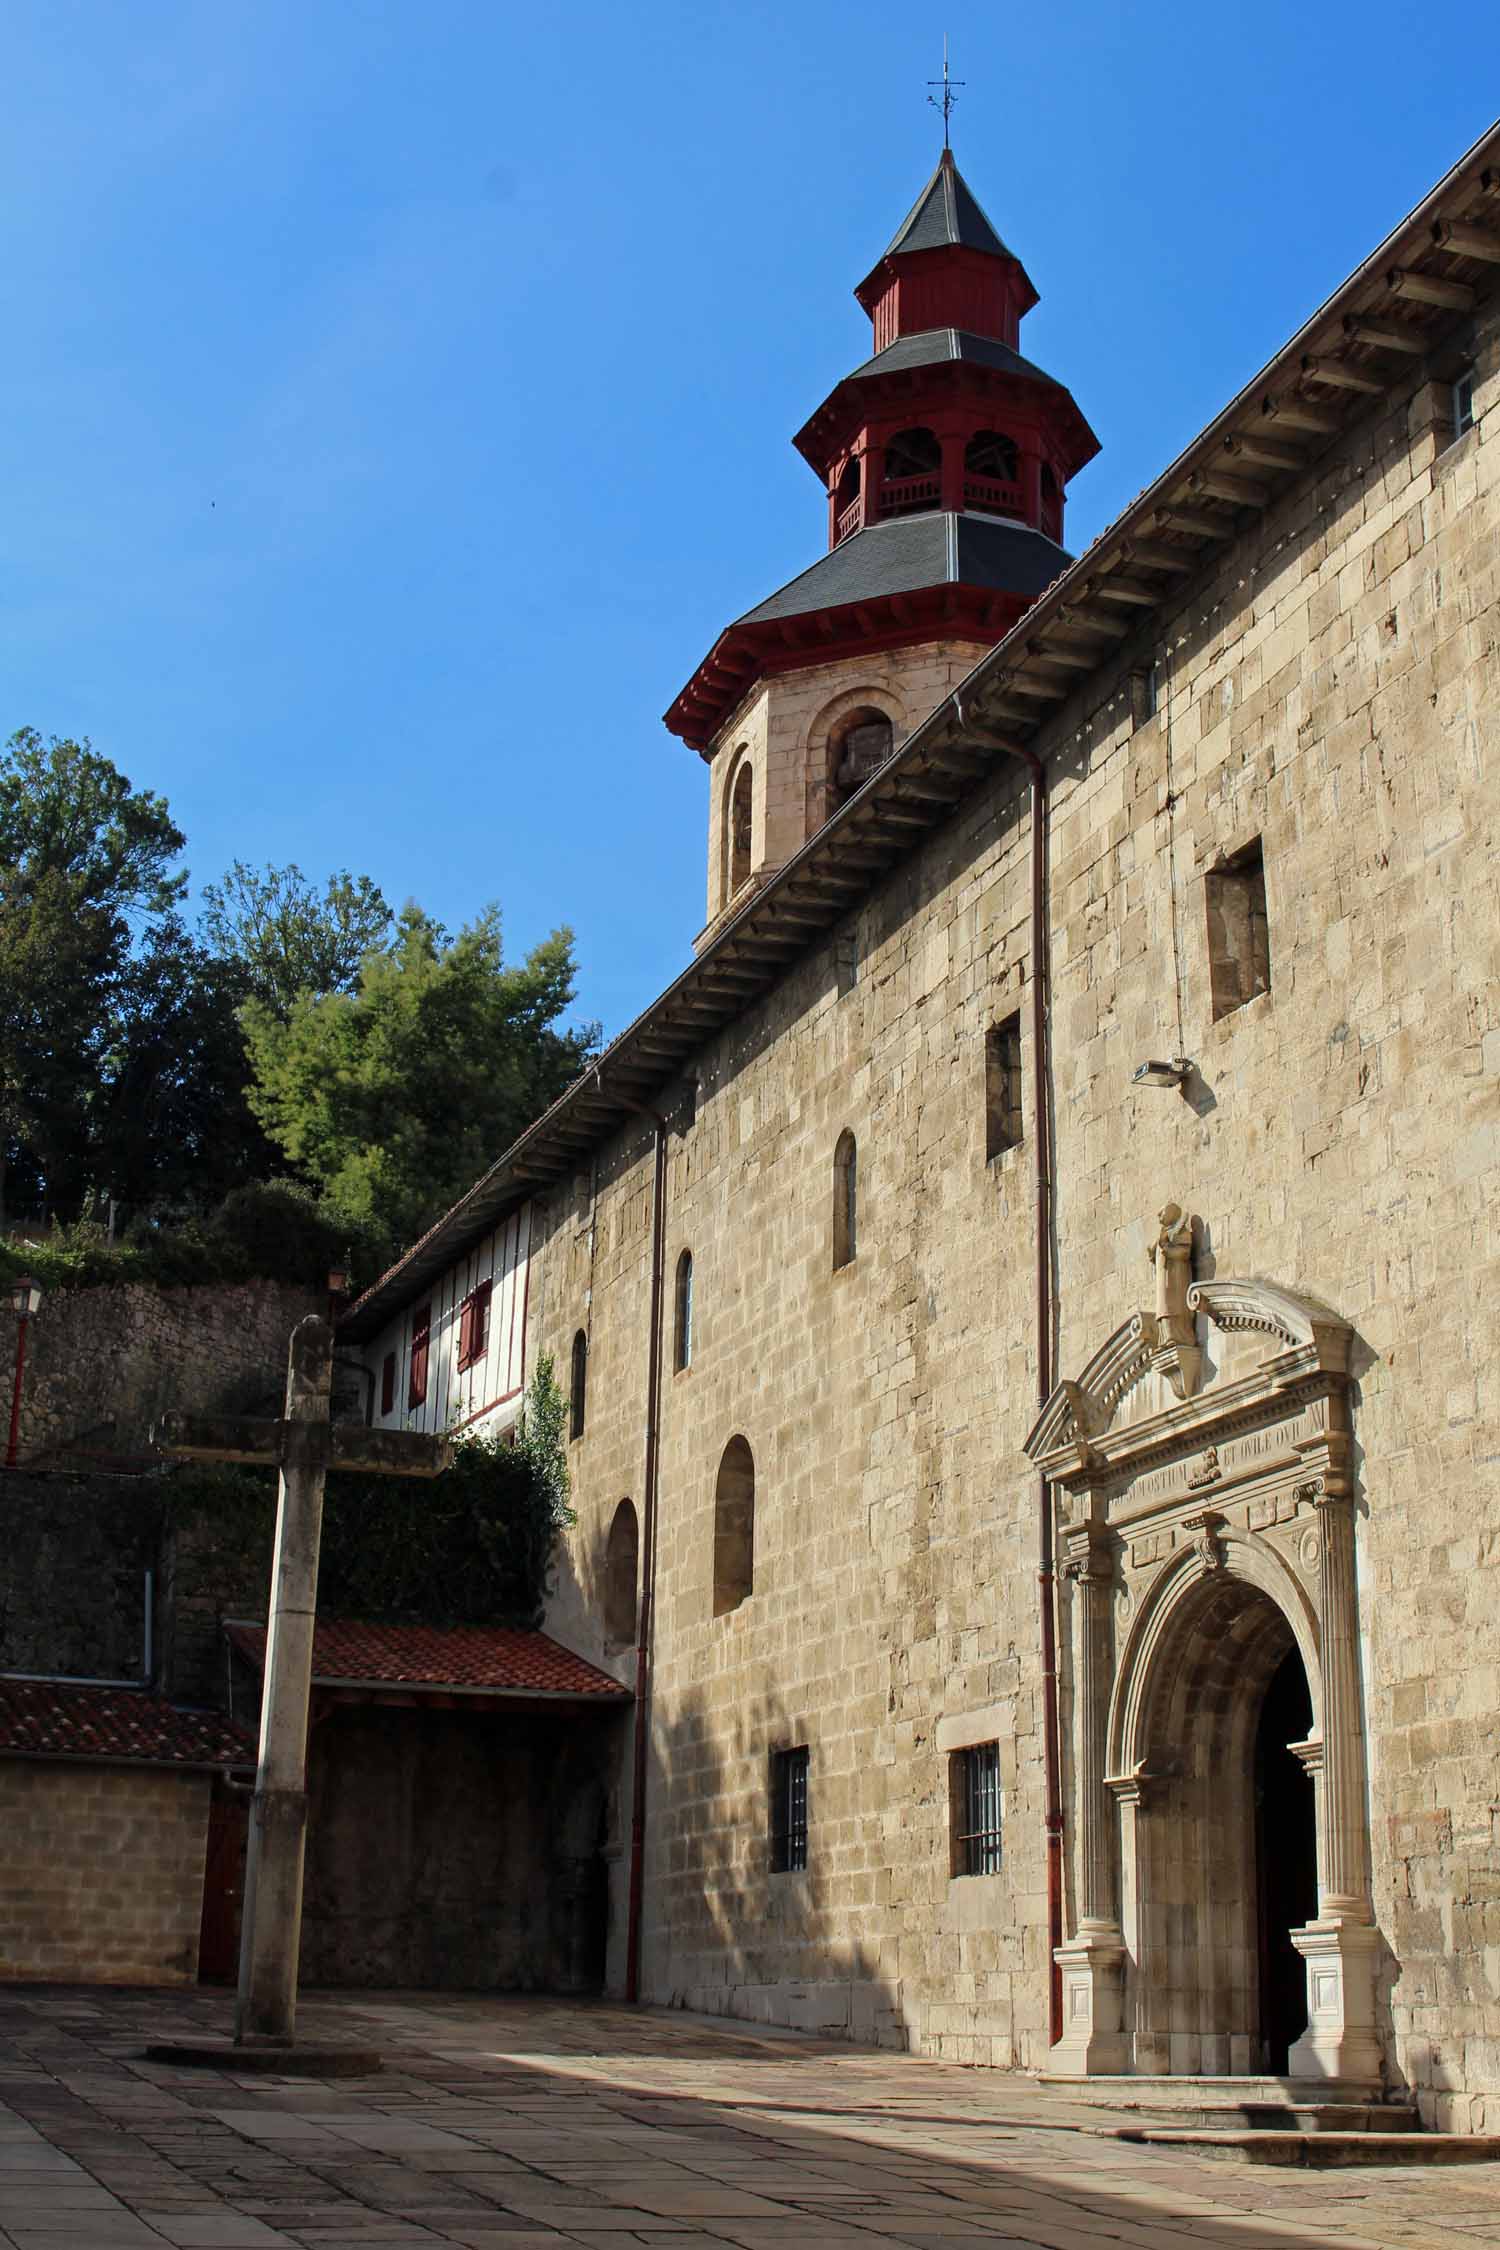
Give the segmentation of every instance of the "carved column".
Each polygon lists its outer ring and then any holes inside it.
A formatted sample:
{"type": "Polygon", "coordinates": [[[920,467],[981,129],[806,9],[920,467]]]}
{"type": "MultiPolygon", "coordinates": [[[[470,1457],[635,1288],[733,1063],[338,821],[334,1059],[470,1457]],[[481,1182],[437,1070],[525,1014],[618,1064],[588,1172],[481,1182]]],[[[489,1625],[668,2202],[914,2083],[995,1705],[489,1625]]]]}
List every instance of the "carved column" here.
{"type": "Polygon", "coordinates": [[[1112,1544],[1103,1523],[1096,1518],[1066,1533],[1065,1575],[1075,1587],[1076,1637],[1074,1768],[1076,1786],[1078,1927],[1075,1936],[1056,1951],[1063,1982],[1063,2035],[1048,2059],[1052,2070],[1068,2077],[1122,2072],[1128,2068],[1127,2043],[1122,2029],[1124,1945],[1119,1923],[1111,1806],[1104,1784],[1105,1740],[1111,1679],[1110,1630],[1114,1580],[1112,1544]]]}
{"type": "Polygon", "coordinates": [[[1308,2028],[1292,2049],[1288,2066],[1295,2077],[1378,2080],[1382,2060],[1375,2028],[1375,1969],[1379,1940],[1372,1918],[1363,1721],[1360,1692],[1353,1511],[1344,1478],[1329,1476],[1298,1490],[1297,1498],[1310,1500],[1316,1512],[1320,1546],[1321,1674],[1323,1735],[1319,1797],[1319,1912],[1316,1920],[1291,1936],[1308,1969],[1308,2028]]]}

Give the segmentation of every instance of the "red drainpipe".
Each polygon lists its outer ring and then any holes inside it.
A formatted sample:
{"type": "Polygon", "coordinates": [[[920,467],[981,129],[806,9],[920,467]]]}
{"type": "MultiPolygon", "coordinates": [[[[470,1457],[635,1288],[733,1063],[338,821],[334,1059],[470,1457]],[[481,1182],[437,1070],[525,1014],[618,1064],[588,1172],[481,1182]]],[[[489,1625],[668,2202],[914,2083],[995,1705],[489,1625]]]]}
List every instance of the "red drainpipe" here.
{"type": "Polygon", "coordinates": [[[650,1686],[657,1541],[657,1504],[660,1410],[661,1330],[666,1202],[667,1123],[658,1111],[642,1110],[653,1122],[655,1133],[645,1455],[642,1503],[641,1591],[638,1616],[633,1751],[633,1786],[627,1918],[626,2000],[639,2002],[646,1795],[648,1763],[650,1686]]]}
{"type": "MultiPolygon", "coordinates": [[[[961,731],[1026,763],[1030,776],[1030,824],[1031,896],[1030,939],[1033,1049],[1032,1126],[1035,1156],[1035,1312],[1038,1407],[1045,1406],[1053,1387],[1052,1327],[1053,1138],[1047,1062],[1048,987],[1047,778],[1045,765],[1036,753],[967,727],[959,696],[952,701],[961,731]]],[[[1042,1670],[1045,1840],[1049,1965],[1049,2044],[1062,2037],[1062,1986],[1056,1953],[1063,1940],[1063,1814],[1061,1794],[1053,1516],[1049,1483],[1041,1476],[1037,1487],[1040,1627],[1042,1670]]]]}

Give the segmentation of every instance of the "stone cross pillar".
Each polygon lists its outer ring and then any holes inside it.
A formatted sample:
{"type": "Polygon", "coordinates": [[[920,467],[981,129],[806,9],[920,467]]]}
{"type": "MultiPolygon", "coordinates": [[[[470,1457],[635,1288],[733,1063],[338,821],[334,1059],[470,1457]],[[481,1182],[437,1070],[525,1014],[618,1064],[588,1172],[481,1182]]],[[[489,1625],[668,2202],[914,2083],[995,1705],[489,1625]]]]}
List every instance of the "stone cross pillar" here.
{"type": "Polygon", "coordinates": [[[163,1452],[190,1459],[278,1465],[280,1476],[257,1779],[248,1848],[234,2040],[237,2046],[253,2041],[291,2044],[295,2025],[306,1815],[305,1770],[324,1483],[328,1468],[431,1477],[448,1465],[452,1447],[443,1438],[330,1424],[333,1333],[327,1321],[311,1315],[298,1324],[290,1341],[284,1417],[275,1423],[168,1415],[159,1434],[163,1452]]]}
{"type": "Polygon", "coordinates": [[[1290,1934],[1308,1969],[1308,2027],[1290,2051],[1289,2068],[1294,2077],[1379,2080],[1382,2060],[1375,2025],[1375,1958],[1380,1943],[1372,1915],[1363,1722],[1360,1691],[1353,1510],[1343,1478],[1318,1478],[1296,1492],[1316,1510],[1320,1552],[1322,1748],[1319,1796],[1319,1909],[1316,1921],[1290,1934]]]}

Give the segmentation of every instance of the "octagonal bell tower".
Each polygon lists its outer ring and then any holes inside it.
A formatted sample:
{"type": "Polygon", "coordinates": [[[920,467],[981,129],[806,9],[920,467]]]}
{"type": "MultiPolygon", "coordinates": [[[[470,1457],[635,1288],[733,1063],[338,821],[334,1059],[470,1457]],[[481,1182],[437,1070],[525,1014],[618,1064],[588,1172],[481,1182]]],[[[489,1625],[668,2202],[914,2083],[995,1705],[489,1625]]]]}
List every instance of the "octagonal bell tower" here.
{"type": "Polygon", "coordinates": [[[1070,560],[1062,544],[1066,484],[1099,448],[1070,391],[1019,353],[1019,324],[1039,298],[1022,264],[999,238],[947,150],[891,243],[854,293],[872,322],[874,353],[838,383],[793,441],[826,491],[828,551],[806,571],[726,628],[666,714],[666,724],[711,766],[706,940],[752,889],[776,871],[996,643],[1070,560]]]}

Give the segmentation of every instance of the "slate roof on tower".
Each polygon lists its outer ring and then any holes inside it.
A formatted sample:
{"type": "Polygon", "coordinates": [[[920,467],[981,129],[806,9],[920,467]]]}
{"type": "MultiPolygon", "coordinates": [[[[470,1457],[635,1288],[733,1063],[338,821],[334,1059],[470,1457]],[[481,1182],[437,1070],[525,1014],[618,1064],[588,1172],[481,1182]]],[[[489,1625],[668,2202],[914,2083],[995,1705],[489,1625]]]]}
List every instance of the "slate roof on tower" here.
{"type": "Polygon", "coordinates": [[[900,337],[853,370],[847,381],[946,362],[973,364],[1040,381],[1059,389],[1063,388],[1054,377],[1001,341],[952,328],[940,328],[900,337]]]}
{"type": "Polygon", "coordinates": [[[888,256],[951,246],[971,248],[1007,258],[1012,256],[952,161],[951,152],[947,150],[884,254],[888,256]]]}
{"type": "Polygon", "coordinates": [[[1072,559],[1064,549],[1033,527],[996,518],[934,511],[880,523],[853,534],[736,622],[741,626],[829,610],[853,603],[952,583],[1035,596],[1061,574],[1072,559]]]}

